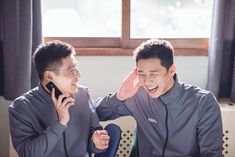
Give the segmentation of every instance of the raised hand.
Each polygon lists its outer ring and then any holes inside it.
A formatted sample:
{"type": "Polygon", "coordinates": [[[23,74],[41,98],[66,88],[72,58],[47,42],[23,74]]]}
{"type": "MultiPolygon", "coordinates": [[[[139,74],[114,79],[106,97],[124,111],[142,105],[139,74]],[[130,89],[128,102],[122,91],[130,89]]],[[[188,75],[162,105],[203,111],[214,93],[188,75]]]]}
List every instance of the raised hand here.
{"type": "Polygon", "coordinates": [[[51,97],[52,99],[57,112],[58,113],[59,121],[62,125],[66,126],[68,122],[70,119],[70,117],[68,109],[73,105],[74,105],[74,99],[70,97],[69,98],[69,94],[63,94],[59,96],[58,100],[56,99],[55,94],[55,90],[53,87],[51,97]]]}
{"type": "Polygon", "coordinates": [[[93,133],[92,138],[94,145],[95,143],[96,148],[100,149],[104,149],[108,148],[109,140],[110,138],[106,130],[97,130],[93,133]]]}
{"type": "Polygon", "coordinates": [[[130,73],[127,77],[128,78],[124,79],[117,93],[117,98],[122,101],[126,100],[129,97],[133,96],[137,91],[140,86],[140,83],[138,79],[137,81],[137,69],[136,69],[130,73]]]}

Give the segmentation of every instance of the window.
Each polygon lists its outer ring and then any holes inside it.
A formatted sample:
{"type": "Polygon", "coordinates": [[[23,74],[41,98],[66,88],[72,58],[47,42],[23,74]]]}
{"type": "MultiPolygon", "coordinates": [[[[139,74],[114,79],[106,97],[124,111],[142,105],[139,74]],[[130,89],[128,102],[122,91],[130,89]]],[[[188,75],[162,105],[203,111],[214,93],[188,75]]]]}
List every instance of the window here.
{"type": "Polygon", "coordinates": [[[212,10],[212,0],[146,0],[148,1],[140,0],[131,0],[131,37],[134,38],[150,38],[148,37],[154,38],[158,37],[165,38],[208,38],[210,34],[212,10]]]}
{"type": "Polygon", "coordinates": [[[77,49],[80,55],[132,55],[132,51],[142,42],[150,38],[165,38],[171,42],[175,48],[176,55],[207,55],[208,43],[208,39],[210,32],[210,27],[212,8],[212,0],[150,0],[146,1],[142,0],[102,0],[98,1],[94,0],[43,0],[43,32],[45,41],[57,39],[70,43],[77,49]]]}
{"type": "Polygon", "coordinates": [[[94,0],[43,0],[43,28],[44,28],[43,32],[44,36],[65,37],[120,37],[121,35],[121,0],[98,0],[100,1],[94,0]]]}

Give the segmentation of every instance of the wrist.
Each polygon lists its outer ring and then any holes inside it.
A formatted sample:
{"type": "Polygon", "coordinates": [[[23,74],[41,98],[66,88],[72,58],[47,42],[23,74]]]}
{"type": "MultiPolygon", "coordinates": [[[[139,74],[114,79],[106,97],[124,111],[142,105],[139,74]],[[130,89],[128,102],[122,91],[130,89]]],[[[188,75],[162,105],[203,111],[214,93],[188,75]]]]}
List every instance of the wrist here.
{"type": "Polygon", "coordinates": [[[67,123],[62,121],[59,121],[59,123],[65,127],[67,127],[67,123]]]}
{"type": "Polygon", "coordinates": [[[123,96],[121,96],[121,95],[118,91],[116,94],[116,98],[121,101],[123,101],[127,99],[123,96]]]}

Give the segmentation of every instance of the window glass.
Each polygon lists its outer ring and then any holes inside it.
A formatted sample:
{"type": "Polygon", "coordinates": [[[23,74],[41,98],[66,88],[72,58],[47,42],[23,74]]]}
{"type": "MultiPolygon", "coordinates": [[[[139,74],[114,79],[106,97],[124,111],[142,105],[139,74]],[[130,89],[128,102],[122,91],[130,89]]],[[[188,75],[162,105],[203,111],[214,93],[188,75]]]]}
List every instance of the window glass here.
{"type": "Polygon", "coordinates": [[[54,36],[53,37],[121,37],[121,0],[61,0],[43,0],[42,7],[43,5],[43,15],[42,19],[43,25],[43,35],[46,37],[54,36]]]}
{"type": "Polygon", "coordinates": [[[211,26],[212,9],[213,5],[213,0],[131,0],[131,38],[208,38],[210,34],[211,26]]]}

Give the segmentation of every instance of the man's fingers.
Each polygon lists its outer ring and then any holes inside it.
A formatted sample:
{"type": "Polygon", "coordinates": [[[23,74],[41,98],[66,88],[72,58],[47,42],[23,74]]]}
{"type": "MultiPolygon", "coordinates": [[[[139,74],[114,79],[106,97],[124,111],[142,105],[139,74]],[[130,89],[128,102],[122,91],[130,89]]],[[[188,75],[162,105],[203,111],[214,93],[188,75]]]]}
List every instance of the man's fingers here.
{"type": "Polygon", "coordinates": [[[105,130],[99,130],[99,132],[103,135],[107,135],[109,133],[105,130]]]}
{"type": "Polygon", "coordinates": [[[101,144],[103,148],[103,149],[107,147],[108,147],[110,137],[107,135],[102,135],[100,136],[101,140],[101,144]]]}
{"type": "Polygon", "coordinates": [[[135,84],[135,88],[134,86],[136,92],[138,89],[141,85],[140,81],[138,80],[135,84]]]}
{"type": "Polygon", "coordinates": [[[69,110],[67,109],[75,104],[76,103],[72,102],[67,103],[64,107],[64,109],[69,110]]]}
{"type": "Polygon", "coordinates": [[[56,89],[52,88],[51,97],[54,103],[54,105],[58,104],[55,102],[57,101],[55,97],[55,90],[56,89]]]}
{"type": "Polygon", "coordinates": [[[108,146],[109,142],[108,140],[105,140],[100,143],[104,146],[108,146]]]}
{"type": "Polygon", "coordinates": [[[62,101],[63,99],[65,101],[69,96],[69,94],[63,94],[58,97],[58,101],[62,103],[60,104],[64,103],[62,101]]]}
{"type": "Polygon", "coordinates": [[[111,138],[107,135],[100,135],[100,138],[103,140],[109,140],[111,138]]]}
{"type": "Polygon", "coordinates": [[[137,76],[138,72],[137,74],[137,68],[135,68],[128,76],[129,79],[131,80],[135,80],[137,76]]]}
{"type": "Polygon", "coordinates": [[[94,135],[94,139],[92,140],[96,141],[95,144],[97,148],[101,149],[105,149],[107,148],[109,144],[109,140],[110,138],[106,130],[97,130],[92,134],[94,135]]]}
{"type": "Polygon", "coordinates": [[[70,97],[64,97],[62,98],[63,102],[62,100],[61,107],[62,107],[66,105],[68,103],[74,102],[74,99],[70,97]],[[63,100],[63,99],[64,99],[65,100],[63,100]]]}
{"type": "Polygon", "coordinates": [[[109,141],[110,138],[106,130],[98,130],[94,132],[102,141],[109,141]]]}
{"type": "Polygon", "coordinates": [[[103,135],[108,135],[107,131],[105,130],[96,130],[95,133],[100,136],[103,135]]]}

